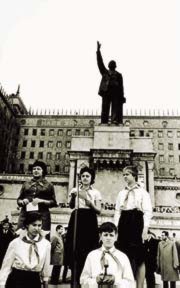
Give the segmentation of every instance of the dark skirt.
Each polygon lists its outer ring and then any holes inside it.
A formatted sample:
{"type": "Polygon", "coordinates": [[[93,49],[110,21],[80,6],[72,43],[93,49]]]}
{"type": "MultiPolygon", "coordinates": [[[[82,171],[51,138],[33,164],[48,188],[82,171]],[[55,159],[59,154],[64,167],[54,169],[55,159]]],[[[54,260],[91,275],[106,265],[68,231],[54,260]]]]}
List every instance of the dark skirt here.
{"type": "Polygon", "coordinates": [[[40,274],[39,272],[35,272],[29,271],[20,270],[13,268],[7,279],[6,283],[5,288],[41,288],[40,274]]]}
{"type": "Polygon", "coordinates": [[[145,257],[145,252],[144,245],[142,239],[142,235],[144,224],[143,216],[143,212],[140,211],[136,209],[132,209],[134,210],[123,210],[120,217],[118,227],[118,237],[116,247],[127,255],[130,261],[134,276],[136,275],[137,269],[144,261],[145,257]]]}
{"type": "Polygon", "coordinates": [[[85,209],[81,208],[77,210],[74,210],[71,214],[71,215],[68,226],[66,242],[66,258],[67,262],[72,270],[74,257],[77,261],[77,266],[84,266],[84,263],[89,252],[97,248],[99,244],[99,239],[98,226],[97,217],[95,211],[91,209],[85,209]],[[74,256],[73,249],[74,231],[75,215],[77,212],[77,220],[76,241],[76,245],[75,254],[74,256]]]}

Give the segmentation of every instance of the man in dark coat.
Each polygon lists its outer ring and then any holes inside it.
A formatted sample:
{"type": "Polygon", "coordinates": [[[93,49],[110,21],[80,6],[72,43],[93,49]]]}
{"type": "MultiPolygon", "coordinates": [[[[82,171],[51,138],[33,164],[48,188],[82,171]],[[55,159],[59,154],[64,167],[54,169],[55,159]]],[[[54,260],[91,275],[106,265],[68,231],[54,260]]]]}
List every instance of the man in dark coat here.
{"type": "Polygon", "coordinates": [[[102,76],[102,79],[100,85],[98,94],[102,97],[102,101],[101,122],[102,124],[106,124],[108,123],[110,107],[111,105],[111,123],[116,125],[124,123],[123,122],[123,105],[126,101],[126,98],[124,98],[123,80],[122,75],[118,72],[116,70],[116,62],[113,60],[110,61],[108,65],[109,70],[105,67],[101,53],[100,49],[101,45],[98,41],[97,44],[97,62],[99,70],[102,76]]]}
{"type": "Polygon", "coordinates": [[[146,239],[144,243],[145,249],[145,264],[146,272],[145,276],[146,280],[147,288],[155,288],[155,276],[154,274],[157,269],[157,255],[158,245],[160,241],[161,240],[156,239],[154,234],[149,230],[148,232],[148,236],[147,241],[146,239]]]}
{"type": "Polygon", "coordinates": [[[1,268],[3,260],[5,255],[10,242],[15,238],[15,237],[10,229],[10,224],[8,220],[9,219],[5,219],[1,222],[0,231],[0,268],[1,268]]]}

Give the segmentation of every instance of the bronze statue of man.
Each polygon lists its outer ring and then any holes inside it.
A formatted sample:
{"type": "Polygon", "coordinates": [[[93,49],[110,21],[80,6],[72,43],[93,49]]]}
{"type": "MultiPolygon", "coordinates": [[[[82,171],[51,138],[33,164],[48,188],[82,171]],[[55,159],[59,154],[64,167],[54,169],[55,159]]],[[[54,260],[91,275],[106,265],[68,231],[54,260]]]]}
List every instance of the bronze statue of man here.
{"type": "Polygon", "coordinates": [[[101,53],[100,49],[101,45],[98,41],[97,43],[97,62],[99,70],[102,76],[98,94],[102,97],[102,101],[101,122],[103,124],[108,124],[110,107],[111,105],[111,123],[116,125],[124,123],[123,122],[123,105],[126,101],[126,98],[124,96],[123,79],[121,73],[117,72],[116,69],[116,62],[113,60],[110,61],[108,65],[109,70],[105,67],[101,53]]]}

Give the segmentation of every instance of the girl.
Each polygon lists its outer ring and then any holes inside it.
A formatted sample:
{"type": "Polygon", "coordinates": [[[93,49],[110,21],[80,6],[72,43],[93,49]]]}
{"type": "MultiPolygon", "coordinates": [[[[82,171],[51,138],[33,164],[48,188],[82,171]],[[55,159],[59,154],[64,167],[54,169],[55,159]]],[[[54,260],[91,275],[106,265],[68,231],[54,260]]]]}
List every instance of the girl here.
{"type": "Polygon", "coordinates": [[[41,288],[41,279],[43,283],[43,288],[48,288],[48,273],[50,262],[50,249],[51,247],[50,242],[41,236],[42,216],[37,212],[32,212],[27,215],[24,224],[26,228],[22,235],[15,239],[10,243],[3,262],[2,267],[0,271],[0,287],[3,288],[41,288]]]}
{"type": "Polygon", "coordinates": [[[89,252],[98,247],[99,238],[98,231],[97,214],[99,214],[101,210],[101,196],[100,192],[92,187],[95,177],[95,171],[87,167],[85,167],[80,170],[80,179],[81,183],[79,188],[78,199],[77,198],[77,188],[73,188],[70,194],[70,200],[69,204],[71,209],[74,209],[71,215],[68,227],[67,234],[67,239],[66,241],[67,249],[66,253],[69,265],[72,270],[73,280],[79,285],[79,279],[87,256],[89,252]],[[73,244],[75,232],[76,232],[76,239],[75,256],[74,253],[73,244]],[[76,272],[74,275],[74,264],[73,260],[77,262],[76,268],[76,272]],[[75,219],[77,219],[76,231],[74,231],[74,227],[75,219]]]}
{"type": "Polygon", "coordinates": [[[114,220],[115,225],[118,227],[118,231],[117,248],[126,253],[129,258],[135,278],[137,282],[137,288],[143,288],[145,276],[144,251],[144,246],[143,242],[147,237],[147,233],[152,213],[152,209],[150,197],[148,192],[143,189],[136,181],[137,181],[138,172],[136,166],[128,166],[123,169],[123,173],[124,179],[127,184],[124,190],[120,191],[117,198],[116,202],[114,220]]]}

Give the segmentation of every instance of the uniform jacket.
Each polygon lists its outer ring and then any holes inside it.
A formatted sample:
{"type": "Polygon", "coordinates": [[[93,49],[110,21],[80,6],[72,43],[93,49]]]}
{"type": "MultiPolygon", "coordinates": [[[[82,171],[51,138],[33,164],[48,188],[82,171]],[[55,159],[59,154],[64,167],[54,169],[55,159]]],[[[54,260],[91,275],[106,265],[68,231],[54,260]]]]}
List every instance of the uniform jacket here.
{"type": "Polygon", "coordinates": [[[126,98],[124,98],[123,79],[121,73],[117,72],[118,71],[113,71],[112,74],[110,74],[108,68],[107,70],[103,62],[102,56],[100,51],[97,51],[97,62],[99,70],[102,76],[102,78],[101,80],[98,94],[103,97],[107,95],[109,91],[109,86],[110,82],[113,83],[113,87],[115,87],[116,94],[118,94],[118,96],[121,100],[123,104],[124,103],[126,102],[126,98]]]}
{"type": "Polygon", "coordinates": [[[177,268],[178,268],[179,264],[177,249],[175,244],[172,240],[168,239],[165,241],[161,241],[158,246],[157,265],[158,270],[160,270],[161,277],[163,281],[177,281],[179,280],[179,276],[177,268]]]}
{"type": "Polygon", "coordinates": [[[51,239],[51,264],[54,265],[63,265],[64,251],[64,247],[63,240],[62,236],[58,235],[58,233],[55,234],[57,235],[54,235],[51,239]]]}

